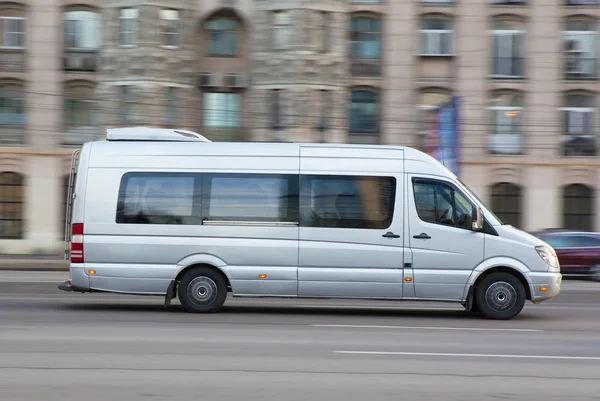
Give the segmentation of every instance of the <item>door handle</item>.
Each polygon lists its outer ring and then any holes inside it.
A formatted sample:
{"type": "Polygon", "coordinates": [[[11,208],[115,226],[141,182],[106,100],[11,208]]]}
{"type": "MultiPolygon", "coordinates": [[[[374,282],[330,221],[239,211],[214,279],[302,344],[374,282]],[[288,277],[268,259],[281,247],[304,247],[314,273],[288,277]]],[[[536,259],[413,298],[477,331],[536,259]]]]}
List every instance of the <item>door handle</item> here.
{"type": "Polygon", "coordinates": [[[425,233],[420,233],[422,234],[413,236],[413,238],[418,239],[428,239],[432,238],[425,233]]]}
{"type": "Polygon", "coordinates": [[[388,238],[398,238],[401,236],[396,234],[395,234],[392,232],[387,232],[386,234],[382,235],[383,237],[388,238]]]}

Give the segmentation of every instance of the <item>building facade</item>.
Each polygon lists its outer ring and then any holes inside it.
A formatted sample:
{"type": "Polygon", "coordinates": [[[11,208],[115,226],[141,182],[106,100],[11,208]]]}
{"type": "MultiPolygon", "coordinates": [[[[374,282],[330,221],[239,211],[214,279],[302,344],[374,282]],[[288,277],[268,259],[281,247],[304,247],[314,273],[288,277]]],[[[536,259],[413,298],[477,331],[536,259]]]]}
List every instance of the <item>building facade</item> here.
{"type": "Polygon", "coordinates": [[[438,131],[439,108],[457,97],[459,177],[507,222],[529,231],[554,227],[600,230],[600,182],[597,134],[598,123],[600,2],[595,0],[319,0],[25,0],[0,3],[0,151],[1,155],[0,254],[61,253],[63,246],[65,183],[72,152],[85,141],[101,138],[107,126],[145,125],[193,129],[216,141],[261,140],[410,145],[427,150],[432,132],[438,131]]]}

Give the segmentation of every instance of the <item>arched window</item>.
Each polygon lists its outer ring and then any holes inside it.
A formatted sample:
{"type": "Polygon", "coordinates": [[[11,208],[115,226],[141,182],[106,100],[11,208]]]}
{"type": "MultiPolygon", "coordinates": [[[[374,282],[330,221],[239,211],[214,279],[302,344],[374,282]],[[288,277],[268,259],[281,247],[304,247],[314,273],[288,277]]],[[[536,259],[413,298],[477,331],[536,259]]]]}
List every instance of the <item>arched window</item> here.
{"type": "Polygon", "coordinates": [[[593,189],[585,185],[579,184],[573,184],[563,188],[563,228],[575,230],[592,231],[594,216],[594,209],[593,205],[594,201],[593,189]]]}
{"type": "Polygon", "coordinates": [[[488,103],[488,108],[491,114],[490,151],[493,153],[510,153],[515,154],[524,153],[521,145],[523,132],[523,122],[524,102],[522,93],[514,91],[496,91],[492,95],[488,103]]]}
{"type": "Polygon", "coordinates": [[[497,17],[493,22],[491,34],[493,50],[492,63],[492,76],[495,78],[519,78],[524,76],[525,28],[525,24],[518,17],[512,16],[497,17]]]}
{"type": "Polygon", "coordinates": [[[379,132],[380,122],[380,113],[379,96],[377,92],[373,90],[363,89],[352,90],[351,97],[350,116],[349,127],[351,133],[372,134],[376,134],[379,132]]]}
{"type": "Polygon", "coordinates": [[[522,225],[522,191],[519,186],[509,183],[496,183],[491,188],[491,206],[492,210],[504,223],[512,225],[520,229],[522,225]]]}
{"type": "Polygon", "coordinates": [[[218,18],[212,18],[206,22],[206,29],[208,33],[208,41],[209,39],[208,51],[210,56],[238,56],[238,45],[240,26],[240,22],[232,17],[220,17],[218,18]]]}
{"type": "Polygon", "coordinates": [[[24,187],[23,178],[20,174],[13,172],[4,172],[0,174],[0,238],[7,239],[21,239],[23,236],[23,223],[24,187]]]}

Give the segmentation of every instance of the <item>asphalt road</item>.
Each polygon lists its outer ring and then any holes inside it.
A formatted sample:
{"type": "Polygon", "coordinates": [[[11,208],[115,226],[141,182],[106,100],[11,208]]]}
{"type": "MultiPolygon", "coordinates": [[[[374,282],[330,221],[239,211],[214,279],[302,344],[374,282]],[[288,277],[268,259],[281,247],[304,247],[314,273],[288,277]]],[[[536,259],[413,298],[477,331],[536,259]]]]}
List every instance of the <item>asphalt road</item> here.
{"type": "Polygon", "coordinates": [[[197,315],[185,313],[177,302],[164,311],[161,298],[100,294],[61,293],[55,285],[64,279],[65,273],[0,272],[0,401],[61,400],[175,400],[179,401],[316,400],[472,401],[493,400],[600,400],[600,283],[567,281],[559,298],[539,305],[529,304],[518,318],[507,322],[489,321],[464,313],[460,305],[393,302],[229,299],[219,314],[197,315]]]}

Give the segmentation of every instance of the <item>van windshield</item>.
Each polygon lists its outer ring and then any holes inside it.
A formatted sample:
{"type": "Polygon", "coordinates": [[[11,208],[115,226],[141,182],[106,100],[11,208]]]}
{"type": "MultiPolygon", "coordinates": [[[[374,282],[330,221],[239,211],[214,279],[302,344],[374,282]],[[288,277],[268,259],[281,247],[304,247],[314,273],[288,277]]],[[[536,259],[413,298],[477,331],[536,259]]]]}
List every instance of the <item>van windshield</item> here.
{"type": "Polygon", "coordinates": [[[479,204],[494,218],[502,225],[506,225],[506,223],[501,220],[483,201],[464,184],[460,179],[456,178],[458,182],[462,185],[464,191],[469,195],[475,199],[476,199],[479,204]]]}

